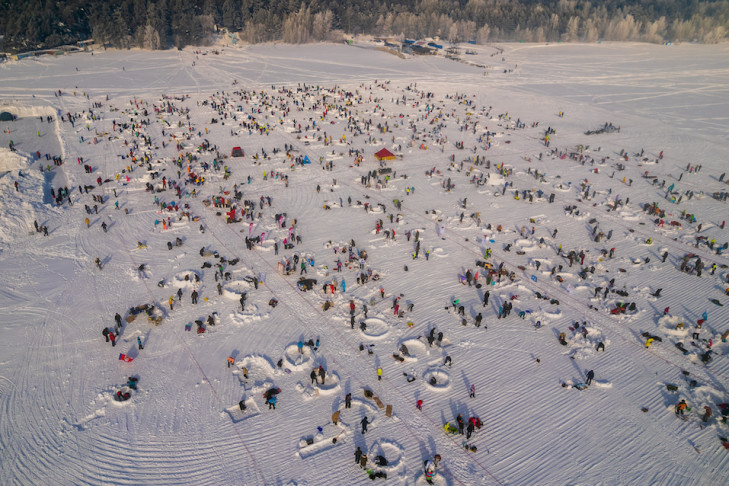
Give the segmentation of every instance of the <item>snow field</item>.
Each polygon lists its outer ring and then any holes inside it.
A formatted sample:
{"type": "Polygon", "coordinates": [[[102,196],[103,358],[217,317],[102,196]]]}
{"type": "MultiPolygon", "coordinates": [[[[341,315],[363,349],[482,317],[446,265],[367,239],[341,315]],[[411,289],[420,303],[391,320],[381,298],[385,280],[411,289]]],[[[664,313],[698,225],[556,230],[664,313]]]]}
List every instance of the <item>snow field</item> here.
{"type": "Polygon", "coordinates": [[[351,460],[356,447],[387,458],[388,484],[424,484],[422,462],[437,453],[444,457],[435,484],[718,484],[726,474],[727,455],[716,436],[728,435],[717,404],[727,402],[726,311],[708,298],[726,304],[727,257],[695,243],[698,234],[723,244],[726,206],[710,194],[727,189],[718,179],[726,156],[726,46],[509,45],[503,58],[490,56],[494,47],[478,48],[487,71],[437,58],[399,59],[373,50],[338,46],[255,46],[201,56],[190,50],[169,52],[113,51],[0,65],[0,93],[22,118],[0,131],[0,261],[6,281],[0,293],[4,342],[0,344],[0,444],[8,453],[0,463],[3,484],[369,484],[369,478],[351,460]],[[181,181],[173,161],[186,151],[198,156],[191,169],[206,176],[205,186],[185,186],[183,195],[145,191],[146,182],[161,189],[161,181],[127,159],[136,131],[152,137],[152,169],[169,180],[181,181]],[[253,223],[225,224],[223,210],[202,203],[236,183],[250,201],[269,195],[274,203],[253,223]],[[381,278],[358,285],[356,263],[334,272],[337,252],[351,241],[368,253],[367,266],[381,278]],[[359,178],[378,166],[371,153],[402,144],[402,159],[387,163],[397,174],[385,182],[364,187],[359,178]],[[478,288],[460,284],[458,275],[477,271],[488,247],[508,274],[478,288]],[[462,448],[465,437],[446,435],[441,428],[458,414],[480,417],[484,425],[468,442],[479,446],[475,454],[462,448]],[[305,276],[318,280],[311,292],[296,289],[299,273],[280,275],[277,263],[295,254],[316,260],[305,276]],[[143,313],[125,324],[114,348],[99,331],[142,303],[155,305],[156,326],[143,313]],[[233,175],[199,167],[213,155],[194,150],[206,139],[225,155],[240,145],[247,156],[222,159],[233,175]],[[646,171],[697,195],[674,206],[643,176],[646,171]],[[284,212],[303,242],[274,254],[272,243],[290,235],[272,216],[284,212]],[[685,253],[699,255],[708,265],[701,278],[678,270],[685,253]],[[198,255],[201,247],[240,262],[223,266],[231,279],[214,280],[218,257],[198,255]],[[125,403],[112,399],[130,375],[140,377],[139,390],[125,403]],[[154,197],[188,206],[195,222],[153,205],[154,197]],[[355,94],[348,113],[314,104],[325,94],[332,105],[347,101],[335,85],[355,94]],[[306,107],[269,105],[286,85],[306,107]],[[295,168],[280,151],[285,142],[313,161],[295,168]],[[237,123],[250,117],[270,125],[269,135],[251,134],[237,123]],[[69,186],[74,204],[55,207],[49,190],[69,186]],[[105,196],[97,214],[87,215],[83,206],[98,204],[77,186],[92,185],[91,194],[105,196]],[[655,201],[667,212],[663,227],[641,205],[655,201]],[[621,126],[621,133],[585,136],[608,120],[621,126]],[[188,113],[140,114],[167,101],[188,113]],[[677,420],[672,408],[682,397],[692,406],[686,421],[677,420]],[[423,245],[418,260],[404,233],[419,230],[423,245]],[[345,278],[348,290],[323,294],[321,285],[345,278]],[[320,365],[328,371],[325,384],[311,384],[309,372],[320,365]],[[356,136],[345,128],[350,118],[373,125],[356,136]],[[269,410],[262,393],[280,387],[276,411],[269,410]],[[398,233],[395,241],[373,230],[376,218],[398,233]],[[559,385],[583,382],[590,368],[596,377],[587,391],[559,385]],[[215,314],[215,325],[198,335],[194,322],[215,314]],[[118,132],[119,124],[146,118],[151,125],[118,132]],[[567,252],[585,250],[585,264],[568,265],[567,252]],[[58,110],[82,115],[73,127],[57,118],[58,110]],[[263,244],[246,251],[245,238],[266,232],[263,244]],[[64,157],[62,167],[34,156],[35,151],[64,157]],[[538,141],[548,125],[556,129],[549,149],[538,141]],[[612,315],[618,303],[636,302],[636,310],[612,315]],[[365,163],[355,167],[349,149],[364,150],[365,163]],[[320,347],[297,349],[297,342],[320,338],[320,347]],[[34,233],[33,220],[50,228],[48,238],[34,233]],[[513,303],[511,316],[496,318],[502,303],[513,303]],[[489,150],[475,136],[495,131],[489,150]],[[426,342],[431,329],[444,334],[440,344],[426,342]],[[616,279],[606,298],[592,291],[616,279]],[[202,101],[222,102],[229,119],[202,101]],[[707,366],[700,360],[712,340],[713,359],[707,366]],[[355,301],[355,330],[350,329],[349,300],[355,301]],[[296,92],[301,84],[320,86],[321,92],[296,92]],[[391,304],[399,296],[403,317],[394,316],[391,304]],[[703,423],[703,405],[711,405],[715,416],[703,423]],[[580,152],[595,162],[583,165],[570,154],[580,152]],[[644,332],[662,338],[646,349],[644,332]],[[372,420],[367,434],[359,433],[363,416],[372,420]],[[697,214],[697,224],[681,218],[682,210],[697,214]],[[475,154],[490,160],[490,168],[473,163],[475,154]],[[264,93],[241,100],[234,90],[264,93]],[[330,146],[316,139],[325,131],[334,139],[330,146]],[[456,298],[465,309],[462,317],[450,305],[456,298]],[[319,159],[336,163],[332,171],[322,170],[319,159]],[[263,173],[289,175],[287,184],[263,173]],[[613,237],[595,242],[595,229],[613,237]],[[352,409],[344,409],[345,394],[352,393],[352,409]],[[134,358],[130,364],[117,360],[120,352],[134,358]],[[193,288],[200,293],[198,305],[190,303],[193,288]],[[170,230],[154,223],[171,217],[170,230]],[[76,157],[93,167],[86,175],[76,157]],[[703,311],[709,315],[694,339],[703,311]],[[513,76],[499,71],[518,64],[513,76]],[[616,199],[631,201],[611,211],[616,199]],[[166,247],[180,236],[183,247],[166,247]],[[294,130],[292,118],[309,129],[294,130]],[[471,180],[489,174],[482,186],[471,180]],[[19,151],[6,150],[11,138],[19,151]],[[456,188],[442,189],[449,177],[456,188]]]}

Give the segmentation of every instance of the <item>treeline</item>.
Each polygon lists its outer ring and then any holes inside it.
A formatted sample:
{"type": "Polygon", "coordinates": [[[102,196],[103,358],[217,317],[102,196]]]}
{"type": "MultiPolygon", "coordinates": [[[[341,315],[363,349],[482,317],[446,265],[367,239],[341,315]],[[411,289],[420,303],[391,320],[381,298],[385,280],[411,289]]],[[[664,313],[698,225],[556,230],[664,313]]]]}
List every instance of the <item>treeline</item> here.
{"type": "Polygon", "coordinates": [[[162,49],[210,43],[217,29],[238,32],[242,40],[252,43],[274,41],[297,43],[342,39],[345,35],[366,34],[414,38],[435,37],[454,42],[524,41],[529,42],[561,41],[565,42],[606,40],[621,41],[716,43],[726,38],[729,31],[729,0],[609,0],[592,2],[584,0],[352,0],[345,2],[338,0],[167,0],[23,0],[0,0],[0,51],[12,52],[63,45],[90,38],[105,46],[124,48],[135,47],[162,49]]]}

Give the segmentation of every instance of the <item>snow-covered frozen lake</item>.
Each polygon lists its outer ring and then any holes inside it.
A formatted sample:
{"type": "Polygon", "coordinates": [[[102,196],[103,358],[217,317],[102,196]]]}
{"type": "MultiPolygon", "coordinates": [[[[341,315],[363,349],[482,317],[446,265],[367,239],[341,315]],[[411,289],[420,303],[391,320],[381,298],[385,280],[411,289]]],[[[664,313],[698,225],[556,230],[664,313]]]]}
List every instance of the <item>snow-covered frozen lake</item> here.
{"type": "Polygon", "coordinates": [[[0,63],[0,109],[20,116],[15,122],[0,122],[0,331],[0,484],[243,484],[308,485],[371,484],[367,473],[354,463],[355,448],[364,450],[371,471],[387,473],[386,484],[423,485],[423,462],[440,454],[435,485],[722,484],[729,473],[729,452],[720,439],[729,435],[721,413],[729,409],[728,280],[726,176],[729,142],[729,46],[616,44],[474,46],[460,63],[437,56],[400,58],[365,45],[270,45],[162,51],[104,51],[0,63]],[[459,415],[484,422],[470,439],[443,431],[459,415]],[[101,335],[119,313],[123,324],[114,347],[101,335]],[[303,259],[307,278],[317,280],[310,292],[297,289],[303,259]],[[276,409],[270,411],[263,394],[278,388],[276,409]],[[373,155],[384,147],[397,156],[380,164],[373,155]],[[587,390],[575,389],[591,369],[596,376],[587,390]],[[682,398],[690,408],[682,420],[673,413],[682,398]],[[309,376],[319,365],[327,372],[324,383],[309,376]],[[69,188],[71,200],[54,201],[61,187],[69,188]],[[509,316],[497,317],[506,302],[514,306],[509,316]],[[225,223],[232,202],[238,222],[225,223]],[[232,147],[242,147],[244,158],[230,157],[232,147]],[[128,377],[139,378],[137,390],[128,390],[128,377]],[[130,400],[115,400],[118,391],[130,391],[130,400]],[[371,425],[362,435],[360,422],[366,415],[371,425]]]}

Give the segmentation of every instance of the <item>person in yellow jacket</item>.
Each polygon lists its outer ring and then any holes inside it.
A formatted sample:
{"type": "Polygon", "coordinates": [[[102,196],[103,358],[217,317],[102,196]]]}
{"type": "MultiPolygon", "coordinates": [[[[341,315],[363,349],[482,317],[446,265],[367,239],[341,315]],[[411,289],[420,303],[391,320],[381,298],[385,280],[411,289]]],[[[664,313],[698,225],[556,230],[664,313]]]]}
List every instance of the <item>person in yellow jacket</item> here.
{"type": "Polygon", "coordinates": [[[653,342],[655,340],[652,338],[648,338],[646,341],[646,345],[645,343],[646,348],[649,348],[653,342]]]}
{"type": "Polygon", "coordinates": [[[87,229],[90,225],[90,221],[88,217],[87,216],[84,221],[87,226],[87,229]]]}
{"type": "Polygon", "coordinates": [[[382,368],[380,367],[378,367],[377,371],[378,381],[382,379],[382,368]]]}

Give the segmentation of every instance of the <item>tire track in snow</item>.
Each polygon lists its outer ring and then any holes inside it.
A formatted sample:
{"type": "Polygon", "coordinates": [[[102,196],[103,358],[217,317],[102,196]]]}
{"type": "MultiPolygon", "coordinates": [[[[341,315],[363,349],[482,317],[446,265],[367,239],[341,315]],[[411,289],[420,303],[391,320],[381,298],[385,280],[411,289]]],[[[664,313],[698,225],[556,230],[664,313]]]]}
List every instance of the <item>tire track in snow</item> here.
{"type": "MultiPolygon", "coordinates": [[[[64,357],[60,351],[66,347],[63,337],[66,333],[62,328],[63,320],[52,318],[53,314],[64,316],[52,310],[27,308],[25,311],[43,318],[41,323],[28,330],[28,346],[22,354],[23,361],[16,364],[12,375],[15,379],[15,386],[4,407],[3,422],[11,416],[12,426],[23,433],[12,434],[5,424],[1,427],[2,433],[0,438],[5,444],[6,460],[2,461],[5,472],[2,477],[20,479],[22,483],[45,483],[44,472],[49,470],[60,471],[80,471],[85,467],[75,455],[66,453],[72,442],[56,431],[69,411],[70,402],[64,398],[62,370],[67,368],[61,364],[64,357]],[[17,403],[41,403],[39,407],[32,406],[21,411],[16,408],[17,403]],[[42,450],[41,454],[30,456],[25,455],[26,450],[42,450]],[[40,442],[44,446],[28,445],[27,441],[40,442]]],[[[53,308],[63,308],[64,296],[71,291],[68,287],[53,304],[53,308]]],[[[76,451],[79,444],[74,437],[76,451]]]]}

